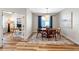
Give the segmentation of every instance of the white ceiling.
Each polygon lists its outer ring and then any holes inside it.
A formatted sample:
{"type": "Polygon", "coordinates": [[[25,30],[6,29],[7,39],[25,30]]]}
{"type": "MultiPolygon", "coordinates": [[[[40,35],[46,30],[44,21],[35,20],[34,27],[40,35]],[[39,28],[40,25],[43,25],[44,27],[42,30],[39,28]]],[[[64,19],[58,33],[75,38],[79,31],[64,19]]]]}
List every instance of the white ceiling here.
{"type": "Polygon", "coordinates": [[[65,8],[30,8],[30,10],[34,13],[57,13],[63,10],[65,8]]]}

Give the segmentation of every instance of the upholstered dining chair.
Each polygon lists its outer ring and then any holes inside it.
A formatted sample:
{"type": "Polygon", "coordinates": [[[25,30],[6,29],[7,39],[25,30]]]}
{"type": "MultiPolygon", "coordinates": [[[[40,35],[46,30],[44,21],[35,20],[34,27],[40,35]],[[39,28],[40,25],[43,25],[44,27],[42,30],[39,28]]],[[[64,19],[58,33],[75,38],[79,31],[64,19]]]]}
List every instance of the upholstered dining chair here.
{"type": "Polygon", "coordinates": [[[43,41],[43,38],[47,38],[48,34],[48,30],[45,28],[38,28],[37,31],[36,39],[40,33],[43,41]]]}
{"type": "Polygon", "coordinates": [[[53,38],[53,39],[57,40],[57,33],[55,29],[52,29],[48,31],[49,38],[53,38]]]}
{"type": "Polygon", "coordinates": [[[61,39],[61,29],[60,29],[56,28],[58,29],[53,29],[48,31],[49,33],[49,37],[52,38],[53,38],[57,41],[59,39],[61,39]]]}
{"type": "Polygon", "coordinates": [[[42,30],[41,34],[42,38],[43,41],[43,38],[47,38],[48,40],[48,32],[47,34],[48,30],[42,30]]]}

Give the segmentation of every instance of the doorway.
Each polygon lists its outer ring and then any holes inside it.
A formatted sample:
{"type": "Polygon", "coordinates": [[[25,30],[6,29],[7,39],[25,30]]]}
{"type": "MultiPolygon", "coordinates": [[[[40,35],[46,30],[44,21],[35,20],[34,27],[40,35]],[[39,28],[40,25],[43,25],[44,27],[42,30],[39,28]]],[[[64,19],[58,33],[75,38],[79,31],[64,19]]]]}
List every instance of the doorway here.
{"type": "Polygon", "coordinates": [[[3,21],[3,43],[16,43],[16,41],[20,41],[24,39],[24,22],[23,24],[24,20],[24,15],[22,15],[12,12],[3,11],[3,17],[2,15],[3,21]]]}

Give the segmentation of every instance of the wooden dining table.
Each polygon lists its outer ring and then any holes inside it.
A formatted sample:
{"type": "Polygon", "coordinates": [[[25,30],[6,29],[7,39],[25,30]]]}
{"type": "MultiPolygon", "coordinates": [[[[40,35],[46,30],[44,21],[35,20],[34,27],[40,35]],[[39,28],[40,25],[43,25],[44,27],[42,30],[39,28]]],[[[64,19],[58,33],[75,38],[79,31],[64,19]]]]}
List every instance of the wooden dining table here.
{"type": "MultiPolygon", "coordinates": [[[[55,36],[56,36],[56,34],[60,35],[60,29],[56,28],[41,28],[41,30],[40,28],[41,32],[46,32],[47,36],[45,37],[50,38],[51,38],[51,34],[55,36]]],[[[42,35],[43,35],[43,34],[42,33],[42,35]]]]}

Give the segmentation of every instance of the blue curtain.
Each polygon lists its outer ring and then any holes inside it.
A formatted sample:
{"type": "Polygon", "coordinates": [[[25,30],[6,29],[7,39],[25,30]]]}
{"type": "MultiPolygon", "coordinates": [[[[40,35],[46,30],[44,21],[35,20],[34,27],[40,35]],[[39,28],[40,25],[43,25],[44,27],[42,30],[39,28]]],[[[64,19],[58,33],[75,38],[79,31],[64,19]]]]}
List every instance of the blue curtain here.
{"type": "Polygon", "coordinates": [[[52,16],[50,16],[50,28],[52,28],[52,25],[53,21],[52,16]]]}
{"type": "Polygon", "coordinates": [[[41,16],[38,16],[38,28],[39,28],[43,27],[41,25],[41,16]]]}

